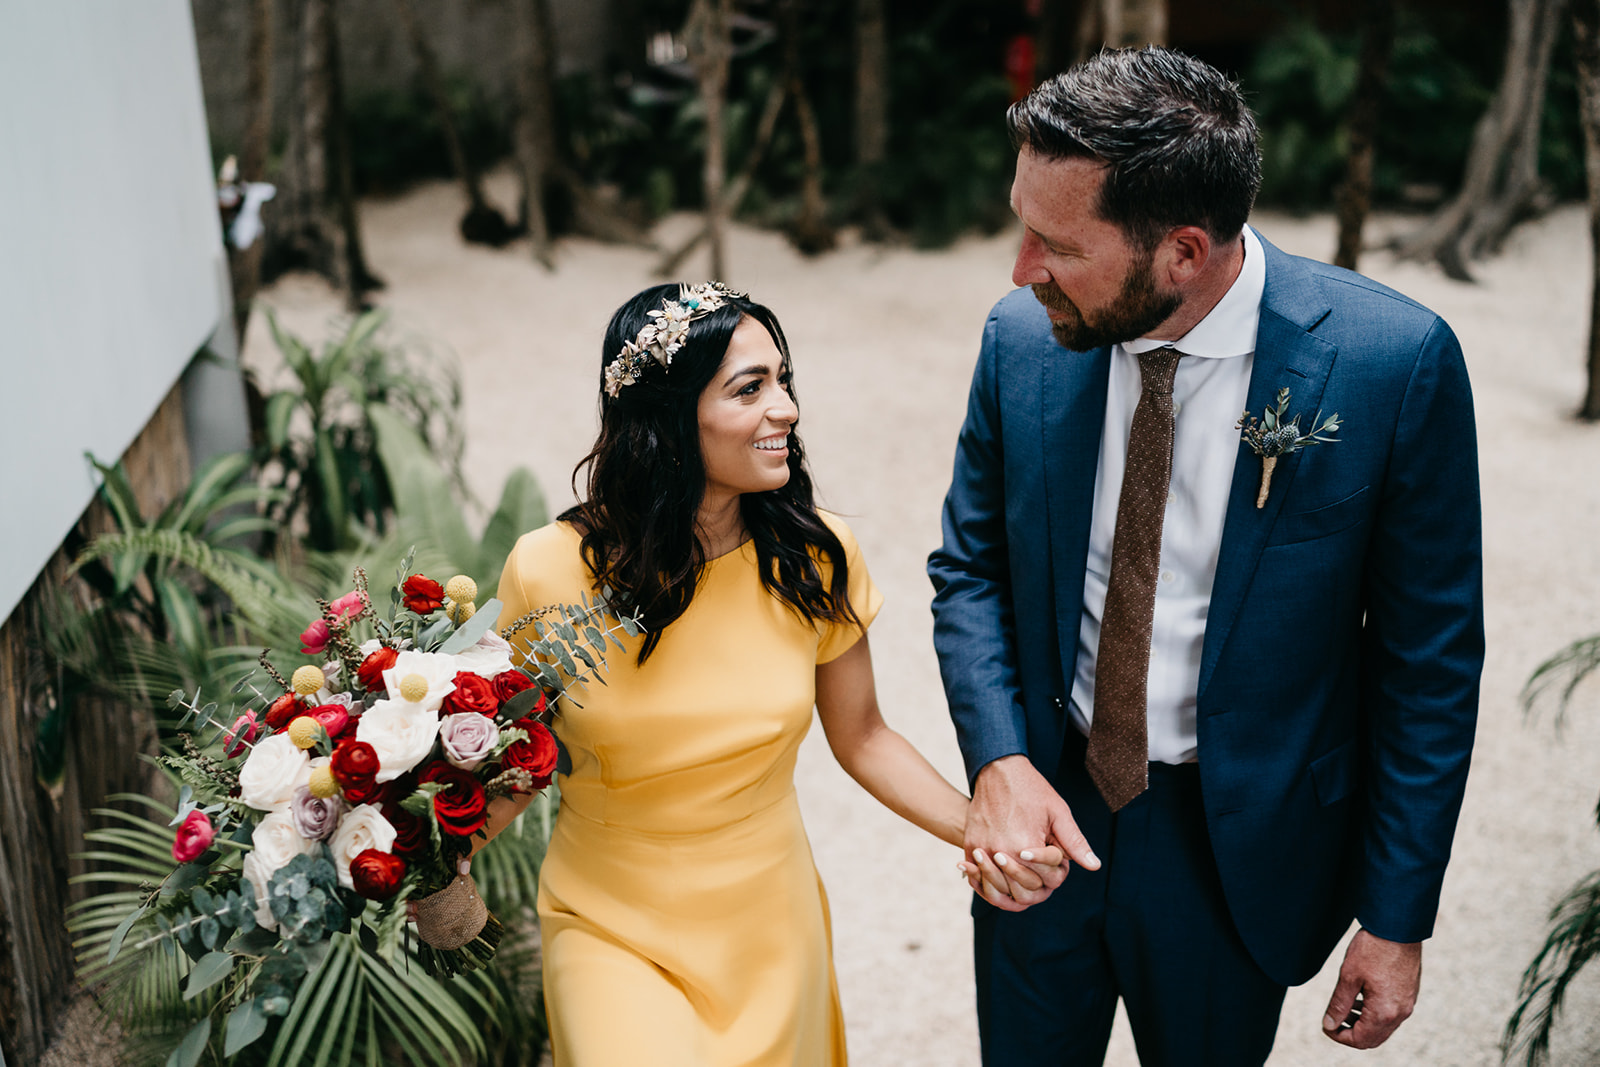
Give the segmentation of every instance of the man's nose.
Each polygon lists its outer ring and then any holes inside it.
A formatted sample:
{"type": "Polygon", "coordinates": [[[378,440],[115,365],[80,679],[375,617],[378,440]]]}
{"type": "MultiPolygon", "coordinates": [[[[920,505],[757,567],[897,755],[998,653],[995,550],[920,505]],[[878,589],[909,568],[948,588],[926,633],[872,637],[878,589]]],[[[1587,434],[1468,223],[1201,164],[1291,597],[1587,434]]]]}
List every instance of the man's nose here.
{"type": "Polygon", "coordinates": [[[1049,281],[1049,273],[1043,268],[1040,244],[1036,236],[1025,230],[1013,268],[1012,280],[1015,285],[1020,287],[1049,281]]]}

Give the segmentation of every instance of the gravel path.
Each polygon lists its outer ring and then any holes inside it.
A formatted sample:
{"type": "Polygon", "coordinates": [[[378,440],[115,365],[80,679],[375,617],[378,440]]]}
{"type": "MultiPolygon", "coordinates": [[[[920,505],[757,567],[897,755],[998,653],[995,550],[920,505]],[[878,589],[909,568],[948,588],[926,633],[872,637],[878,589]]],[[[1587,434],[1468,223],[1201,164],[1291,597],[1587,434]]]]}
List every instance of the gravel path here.
{"type": "MultiPolygon", "coordinates": [[[[1520,684],[1544,656],[1575,637],[1600,631],[1600,428],[1576,423],[1590,286],[1585,214],[1572,206],[1515,232],[1503,257],[1482,266],[1479,285],[1456,285],[1430,270],[1370,254],[1367,272],[1441,312],[1461,337],[1476,388],[1484,497],[1489,651],[1477,752],[1418,1013],[1383,1050],[1360,1056],[1326,1042],[1319,1025],[1338,963],[1289,996],[1272,1065],[1488,1065],[1500,1062],[1496,1046],[1522,970],[1543,938],[1546,912],[1564,890],[1600,863],[1593,808],[1600,783],[1600,685],[1585,685],[1562,732],[1547,714],[1526,721],[1515,703],[1520,684]]],[[[969,239],[936,254],[851,245],[818,260],[799,257],[777,235],[734,227],[728,279],[777,311],[795,354],[803,433],[825,504],[850,518],[887,602],[871,633],[884,714],[955,782],[962,771],[936,672],[923,561],[938,539],[937,518],[982,325],[989,306],[1008,290],[1015,234],[969,239]]],[[[556,509],[569,502],[568,477],[594,434],[594,396],[604,322],[621,301],[652,281],[653,254],[574,239],[560,243],[555,273],[537,268],[521,243],[499,251],[464,246],[454,233],[462,202],[453,186],[434,185],[362,207],[368,257],[389,288],[378,296],[399,328],[456,353],[464,382],[469,480],[491,504],[506,473],[519,463],[533,468],[556,509]]],[[[831,894],[837,962],[854,1062],[862,1067],[977,1064],[966,888],[954,870],[955,852],[882,810],[835,766],[817,730],[803,753],[799,783],[816,857],[831,894]]],[[[1555,1064],[1600,1064],[1600,964],[1574,986],[1555,1048],[1555,1064]]],[[[338,313],[338,302],[320,282],[291,276],[262,294],[289,328],[316,339],[338,313]]],[[[1263,214],[1254,221],[1264,235],[1290,252],[1326,257],[1334,244],[1330,220],[1263,214]]],[[[273,352],[260,315],[255,316],[245,359],[269,367],[273,352]]],[[[1134,1065],[1131,1039],[1119,1021],[1108,1064],[1134,1065]]],[[[691,230],[694,218],[667,219],[655,235],[667,247],[691,230]]],[[[504,174],[491,181],[492,195],[509,204],[512,190],[504,174]]],[[[699,256],[686,267],[691,281],[707,268],[699,256]]],[[[1359,432],[1359,412],[1346,412],[1350,433],[1359,432]]],[[[1377,219],[1380,235],[1402,222],[1377,219]]]]}

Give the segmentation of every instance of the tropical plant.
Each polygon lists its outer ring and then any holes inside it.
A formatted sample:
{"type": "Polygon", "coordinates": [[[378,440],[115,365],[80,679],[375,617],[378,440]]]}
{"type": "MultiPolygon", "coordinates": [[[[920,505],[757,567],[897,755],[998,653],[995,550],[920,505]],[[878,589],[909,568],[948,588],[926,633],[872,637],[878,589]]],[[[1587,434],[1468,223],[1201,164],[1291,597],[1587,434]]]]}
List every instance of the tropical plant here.
{"type": "MultiPolygon", "coordinates": [[[[1508,1060],[1520,1047],[1526,1067],[1549,1063],[1552,1032],[1570,985],[1587,964],[1600,957],[1600,870],[1594,871],[1575,884],[1550,911],[1551,926],[1544,943],[1522,975],[1518,1003],[1507,1024],[1501,1043],[1502,1053],[1508,1060]]],[[[1525,711],[1532,711],[1541,700],[1554,696],[1558,726],[1578,685],[1600,667],[1600,633],[1574,642],[1538,667],[1527,681],[1520,697],[1525,711]]],[[[1600,804],[1594,813],[1600,826],[1600,804]]]]}
{"type": "Polygon", "coordinates": [[[377,338],[387,313],[373,310],[353,320],[343,335],[325,344],[319,354],[282,328],[269,310],[267,316],[272,336],[291,374],[290,384],[264,396],[263,436],[258,456],[267,483],[286,494],[272,513],[282,529],[303,534],[308,548],[326,552],[355,546],[368,532],[383,533],[396,502],[395,491],[376,453],[374,420],[387,414],[411,427],[428,445],[435,468],[443,464],[457,490],[465,493],[458,470],[463,440],[459,423],[460,385],[448,363],[412,347],[391,344],[377,338]]]}

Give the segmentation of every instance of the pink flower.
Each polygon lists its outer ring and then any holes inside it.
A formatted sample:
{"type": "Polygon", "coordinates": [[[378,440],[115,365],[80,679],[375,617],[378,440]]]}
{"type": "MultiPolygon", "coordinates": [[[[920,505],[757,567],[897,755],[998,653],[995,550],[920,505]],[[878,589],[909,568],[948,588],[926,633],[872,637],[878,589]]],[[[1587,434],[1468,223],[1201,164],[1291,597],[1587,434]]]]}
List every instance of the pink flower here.
{"type": "Polygon", "coordinates": [[[357,591],[352,591],[334,600],[330,605],[331,612],[337,617],[354,616],[360,613],[365,607],[364,597],[357,591]]]}
{"type": "Polygon", "coordinates": [[[330,629],[326,621],[320,618],[311,623],[301,634],[302,652],[312,655],[317,655],[324,651],[331,637],[330,629]]]}
{"type": "Polygon", "coordinates": [[[313,708],[310,714],[323,726],[330,738],[337,738],[343,731],[351,719],[347,708],[341,704],[331,703],[313,708]]]}
{"type": "Polygon", "coordinates": [[[261,730],[256,711],[252,710],[238,717],[231,728],[224,736],[224,754],[230,758],[238,756],[247,745],[254,742],[261,730]]]}
{"type": "Polygon", "coordinates": [[[177,831],[172,851],[175,860],[181,863],[191,862],[204,853],[213,841],[215,832],[210,820],[202,811],[196,810],[190,813],[177,831]]]}

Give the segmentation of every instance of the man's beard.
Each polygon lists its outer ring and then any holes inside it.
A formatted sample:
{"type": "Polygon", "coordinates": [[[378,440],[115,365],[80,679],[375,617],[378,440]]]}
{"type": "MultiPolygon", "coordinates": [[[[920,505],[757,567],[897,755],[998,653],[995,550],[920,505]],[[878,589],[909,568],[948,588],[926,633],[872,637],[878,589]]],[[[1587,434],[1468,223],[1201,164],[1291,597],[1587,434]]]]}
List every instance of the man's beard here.
{"type": "Polygon", "coordinates": [[[1184,302],[1178,293],[1160,294],[1156,291],[1152,274],[1153,253],[1147,253],[1133,263],[1124,279],[1121,293],[1105,308],[1101,309],[1095,322],[1088,322],[1080,310],[1053,282],[1032,285],[1033,292],[1043,306],[1068,317],[1051,320],[1052,332],[1058,343],[1069,350],[1086,351],[1134,340],[1147,334],[1169,318],[1184,302]]]}

